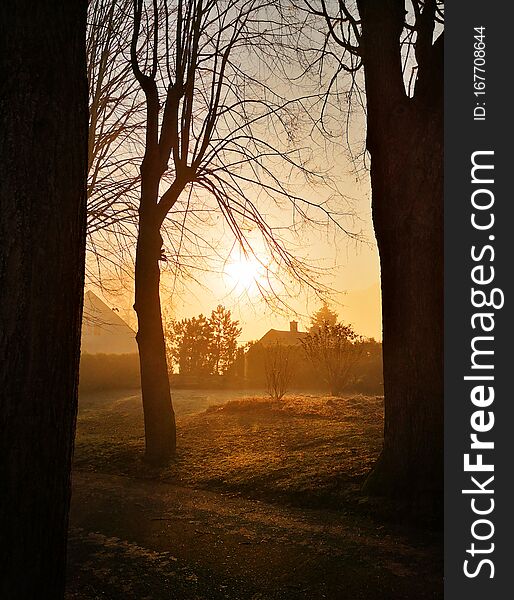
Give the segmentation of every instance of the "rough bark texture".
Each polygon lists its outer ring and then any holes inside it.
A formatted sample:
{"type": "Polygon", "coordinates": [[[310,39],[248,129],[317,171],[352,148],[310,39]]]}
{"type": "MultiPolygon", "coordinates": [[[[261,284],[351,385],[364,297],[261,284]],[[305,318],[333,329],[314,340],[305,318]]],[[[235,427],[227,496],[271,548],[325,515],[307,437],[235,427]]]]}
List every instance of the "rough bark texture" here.
{"type": "Polygon", "coordinates": [[[159,259],[161,254],[162,240],[159,229],[161,225],[152,217],[154,210],[148,215],[143,207],[140,211],[140,222],[136,256],[135,285],[135,308],[138,319],[138,332],[136,338],[138,344],[140,361],[142,395],[145,429],[146,457],[150,462],[158,463],[166,461],[176,452],[176,427],[169,382],[164,335],[163,331],[159,289],[160,277],[159,259]]]}
{"type": "Polygon", "coordinates": [[[85,243],[87,143],[87,89],[85,51],[86,1],[19,0],[5,7],[0,18],[0,196],[0,547],[0,598],[13,599],[63,598],[71,464],[76,412],[85,243]]]}
{"type": "Polygon", "coordinates": [[[380,3],[361,0],[358,5],[364,29],[361,44],[365,72],[368,116],[367,146],[371,156],[371,175],[373,220],[381,261],[385,411],[384,447],[381,457],[365,486],[366,491],[403,499],[417,511],[439,512],[442,505],[443,471],[443,96],[442,37],[436,44],[422,65],[414,99],[406,96],[403,83],[399,39],[404,19],[403,1],[386,0],[380,3]]]}
{"type": "Polygon", "coordinates": [[[176,422],[171,397],[160,301],[160,269],[159,262],[162,251],[162,237],[160,233],[163,217],[158,205],[159,193],[159,184],[166,165],[160,160],[156,147],[151,146],[147,151],[141,167],[141,196],[139,212],[139,227],[136,254],[135,281],[135,302],[134,306],[138,320],[138,330],[136,338],[138,345],[140,362],[142,395],[145,429],[145,456],[148,461],[155,463],[164,463],[176,452],[176,422]]]}

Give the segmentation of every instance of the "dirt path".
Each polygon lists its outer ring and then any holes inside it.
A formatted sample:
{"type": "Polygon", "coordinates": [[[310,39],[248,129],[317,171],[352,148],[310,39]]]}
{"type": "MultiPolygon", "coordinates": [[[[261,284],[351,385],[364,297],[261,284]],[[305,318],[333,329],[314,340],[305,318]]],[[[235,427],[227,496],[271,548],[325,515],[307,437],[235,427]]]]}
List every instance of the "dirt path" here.
{"type": "Polygon", "coordinates": [[[97,473],[75,472],[69,553],[70,557],[68,599],[207,600],[227,599],[234,600],[324,599],[335,600],[419,600],[442,598],[440,575],[440,548],[435,545],[418,546],[367,521],[335,512],[291,508],[225,494],[97,473]]]}

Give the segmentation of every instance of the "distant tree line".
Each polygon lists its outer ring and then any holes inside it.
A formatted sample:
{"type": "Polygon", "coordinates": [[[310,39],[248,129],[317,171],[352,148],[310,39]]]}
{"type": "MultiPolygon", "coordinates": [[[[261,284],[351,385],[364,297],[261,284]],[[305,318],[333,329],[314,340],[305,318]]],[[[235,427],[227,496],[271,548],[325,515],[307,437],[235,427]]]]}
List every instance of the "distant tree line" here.
{"type": "Polygon", "coordinates": [[[168,365],[171,372],[177,370],[180,375],[193,376],[206,376],[210,375],[223,376],[230,373],[242,351],[238,351],[238,345],[237,341],[241,333],[238,321],[233,319],[230,311],[219,304],[216,309],[212,311],[209,318],[201,314],[196,317],[168,321],[166,328],[166,336],[168,360],[168,365]]]}
{"type": "MultiPolygon", "coordinates": [[[[290,390],[311,390],[328,391],[333,395],[352,392],[374,394],[383,394],[382,343],[358,335],[350,325],[338,322],[338,316],[325,305],[311,317],[311,326],[295,344],[253,342],[243,345],[237,343],[242,329],[229,310],[219,304],[209,317],[202,314],[181,320],[165,318],[165,327],[169,373],[174,387],[210,387],[225,386],[264,389],[274,399],[280,399],[290,390]]],[[[137,354],[112,355],[100,354],[96,355],[84,354],[81,357],[80,390],[136,388],[140,386],[140,372],[137,354]]]]}

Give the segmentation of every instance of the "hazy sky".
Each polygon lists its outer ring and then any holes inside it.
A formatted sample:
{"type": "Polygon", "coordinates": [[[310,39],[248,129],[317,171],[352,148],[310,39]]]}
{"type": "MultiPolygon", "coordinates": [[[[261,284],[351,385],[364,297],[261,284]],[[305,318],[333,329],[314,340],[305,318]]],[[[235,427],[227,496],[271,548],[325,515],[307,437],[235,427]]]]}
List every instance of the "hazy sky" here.
{"type": "MultiPolygon", "coordinates": [[[[342,321],[353,324],[357,332],[365,336],[381,339],[379,264],[371,221],[369,181],[366,172],[357,177],[351,173],[346,161],[340,156],[341,186],[345,194],[352,197],[352,205],[358,219],[351,223],[354,231],[362,231],[362,241],[351,240],[342,232],[333,227],[302,230],[298,250],[303,256],[316,265],[330,269],[323,282],[334,290],[329,304],[339,315],[342,321]]],[[[277,312],[263,300],[254,282],[254,278],[261,279],[262,270],[254,259],[246,260],[235,247],[224,266],[220,264],[217,272],[197,274],[200,283],[179,284],[170,301],[171,276],[163,274],[162,310],[178,318],[191,317],[202,313],[208,315],[218,304],[222,304],[233,312],[233,316],[239,320],[243,330],[240,341],[257,340],[271,328],[288,329],[290,320],[297,319],[301,330],[309,326],[309,316],[319,308],[320,300],[307,288],[301,289],[293,286],[294,295],[286,300],[292,309],[283,309],[277,312]]],[[[133,302],[131,290],[123,294],[112,294],[94,290],[106,299],[108,304],[119,309],[119,314],[134,327],[136,323],[135,315],[131,307],[133,302]]],[[[221,222],[213,234],[213,239],[223,240],[226,236],[221,222]]],[[[289,209],[284,206],[284,219],[288,219],[289,209]]],[[[221,254],[230,252],[230,243],[225,250],[221,246],[221,254]]]]}
{"type": "MultiPolygon", "coordinates": [[[[370,196],[368,184],[365,180],[359,186],[352,182],[352,193],[355,209],[360,219],[355,225],[355,229],[362,229],[364,242],[351,240],[342,232],[333,229],[305,232],[302,236],[303,254],[317,264],[333,269],[324,282],[334,290],[330,304],[344,322],[352,323],[360,334],[381,339],[379,268],[378,254],[373,236],[370,211],[370,196]]],[[[188,286],[188,292],[174,298],[174,312],[178,318],[189,317],[200,313],[207,314],[220,302],[232,311],[235,317],[240,320],[243,330],[241,339],[247,341],[260,338],[270,328],[287,329],[292,318],[298,320],[302,329],[309,325],[309,315],[319,308],[320,302],[309,289],[298,290],[296,296],[287,300],[293,310],[282,309],[278,314],[262,299],[253,281],[255,276],[259,279],[259,267],[256,261],[240,259],[240,253],[236,250],[223,273],[206,273],[201,277],[202,285],[193,284],[188,286]]]]}
{"type": "MultiPolygon", "coordinates": [[[[343,322],[352,324],[359,334],[381,340],[379,264],[372,226],[370,205],[371,195],[368,170],[361,157],[350,159],[345,137],[350,134],[349,144],[356,153],[362,150],[364,137],[363,115],[357,111],[346,129],[343,108],[338,119],[332,120],[334,138],[328,140],[322,137],[302,139],[302,143],[311,147],[311,169],[316,173],[327,173],[327,178],[318,180],[310,186],[303,181],[293,179],[291,183],[294,193],[317,205],[327,200],[336,211],[353,213],[354,217],[341,217],[340,222],[349,232],[360,233],[358,242],[334,226],[320,224],[316,227],[300,227],[296,238],[284,233],[291,243],[289,247],[294,254],[316,267],[326,271],[319,281],[333,290],[329,303],[343,322]]],[[[198,196],[195,205],[200,208],[201,218],[190,222],[190,228],[208,240],[220,257],[211,272],[198,270],[193,272],[199,283],[180,279],[175,286],[172,273],[163,272],[161,294],[163,311],[179,319],[203,314],[208,315],[219,303],[231,310],[243,328],[241,341],[259,340],[270,328],[287,329],[291,319],[298,320],[301,329],[308,327],[310,315],[320,307],[321,302],[310,289],[291,284],[286,302],[288,306],[277,311],[263,300],[253,279],[258,281],[264,289],[268,289],[262,270],[255,259],[245,260],[238,248],[233,246],[233,237],[214,201],[198,196]]],[[[248,194],[268,223],[284,228],[296,222],[289,200],[278,206],[254,185],[248,189],[248,194]]],[[[136,321],[133,309],[133,282],[128,280],[125,284],[126,292],[112,293],[92,287],[109,305],[118,308],[120,315],[135,329],[136,321]]],[[[256,236],[255,250],[264,263],[270,262],[264,246],[256,236]]],[[[165,252],[169,257],[173,252],[173,243],[163,238],[165,252]]],[[[324,215],[309,208],[311,218],[322,221],[324,215]]],[[[108,286],[113,290],[120,286],[115,281],[108,286]]],[[[191,246],[180,255],[196,251],[191,246]]],[[[215,254],[204,248],[197,253],[215,254]]],[[[177,212],[177,225],[183,217],[177,212]]],[[[281,280],[287,279],[282,271],[281,280]]],[[[250,230],[249,236],[257,235],[250,230]]]]}
{"type": "MultiPolygon", "coordinates": [[[[291,307],[298,311],[275,313],[257,294],[241,292],[237,297],[230,291],[234,288],[216,276],[206,274],[204,282],[205,287],[192,286],[190,294],[175,300],[175,313],[178,318],[194,316],[200,313],[207,314],[220,302],[232,311],[234,316],[240,321],[243,328],[241,339],[247,341],[258,339],[269,329],[288,329],[290,320],[294,319],[299,321],[301,330],[309,325],[309,316],[319,308],[321,302],[308,292],[290,300],[291,307]]],[[[363,246],[355,248],[353,244],[344,256],[340,256],[338,261],[339,265],[334,271],[335,275],[333,285],[337,289],[329,306],[339,314],[341,321],[352,323],[359,334],[370,337],[381,338],[379,270],[376,249],[363,246]]]]}
{"type": "MultiPolygon", "coordinates": [[[[288,247],[295,256],[324,271],[317,281],[333,290],[329,303],[343,322],[352,323],[357,333],[381,339],[379,279],[379,267],[370,214],[370,188],[367,168],[359,154],[363,152],[365,132],[363,111],[357,100],[350,104],[347,95],[332,92],[326,105],[318,97],[320,86],[316,76],[293,78],[303,72],[304,65],[292,63],[285,79],[278,62],[270,64],[253,50],[251,54],[239,56],[251,74],[265,82],[265,88],[250,86],[247,93],[261,93],[266,89],[288,98],[312,96],[313,100],[302,100],[301,105],[289,109],[278,119],[272,116],[256,122],[249,130],[287,155],[303,169],[291,169],[287,161],[277,162],[275,155],[251,164],[242,174],[258,173],[245,191],[245,199],[258,206],[267,224],[277,227],[289,243],[288,247]],[[286,228],[297,224],[291,202],[276,194],[274,199],[267,198],[266,186],[274,182],[266,175],[271,171],[294,196],[303,197],[315,207],[329,201],[332,209],[346,213],[350,207],[356,218],[341,217],[340,223],[349,231],[360,232],[359,241],[350,238],[336,227],[322,224],[323,214],[313,208],[307,208],[310,217],[318,222],[317,228],[299,227],[295,238],[286,228]],[[325,106],[322,128],[319,123],[320,106],[325,106]],[[311,171],[311,176],[298,176],[304,169],[311,171]],[[350,160],[349,145],[357,156],[350,160]],[[284,129],[283,125],[289,118],[292,124],[284,129]]],[[[192,317],[201,313],[208,315],[219,303],[231,310],[243,327],[242,341],[258,340],[270,328],[287,329],[291,319],[298,320],[302,330],[309,326],[309,316],[321,306],[321,300],[308,288],[288,283],[288,295],[279,312],[262,299],[255,281],[265,290],[269,289],[261,267],[255,259],[246,260],[239,250],[233,247],[233,237],[213,199],[204,198],[198,191],[192,204],[196,210],[188,224],[193,238],[198,235],[207,240],[206,246],[182,246],[180,207],[191,215],[186,189],[175,209],[175,241],[164,236],[164,254],[170,258],[168,265],[173,265],[177,255],[182,259],[197,255],[220,256],[210,265],[214,270],[193,270],[197,281],[175,280],[169,269],[164,268],[161,293],[163,312],[176,318],[192,317]]],[[[133,304],[133,283],[128,276],[123,292],[115,277],[103,290],[91,288],[106,300],[132,327],[136,326],[133,304]]],[[[239,223],[254,239],[256,252],[264,264],[274,266],[250,219],[243,217],[239,223]]],[[[291,278],[282,271],[279,277],[278,294],[285,292],[281,287],[291,278]]],[[[349,89],[350,81],[340,77],[340,92],[349,89]]],[[[236,145],[236,159],[234,170],[238,171],[239,145],[236,145]]],[[[229,138],[233,123],[229,120],[226,125],[229,138]]],[[[232,164],[234,155],[222,158],[232,164]]],[[[225,121],[221,120],[220,130],[222,135],[225,121]]],[[[128,254],[134,256],[134,248],[128,248],[128,254]]],[[[331,80],[331,71],[322,76],[331,80]]],[[[202,263],[191,259],[196,268],[202,263]]],[[[134,271],[130,264],[126,271],[134,271]]]]}

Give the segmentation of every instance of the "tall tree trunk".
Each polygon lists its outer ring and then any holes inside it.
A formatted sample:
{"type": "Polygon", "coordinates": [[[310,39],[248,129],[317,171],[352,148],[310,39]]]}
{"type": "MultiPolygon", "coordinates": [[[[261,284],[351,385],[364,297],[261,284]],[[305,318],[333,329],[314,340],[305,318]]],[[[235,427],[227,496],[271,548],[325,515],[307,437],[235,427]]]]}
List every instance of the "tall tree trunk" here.
{"type": "Polygon", "coordinates": [[[146,449],[146,457],[150,462],[159,463],[166,462],[176,451],[176,428],[170,390],[160,300],[160,273],[159,262],[162,246],[162,238],[160,234],[160,222],[154,218],[152,207],[145,207],[140,210],[140,223],[136,255],[135,284],[135,308],[138,319],[138,332],[136,338],[138,344],[140,361],[142,397],[145,427],[146,449]]]}
{"type": "Polygon", "coordinates": [[[442,506],[443,471],[443,139],[442,38],[420,73],[414,98],[409,98],[404,91],[399,40],[404,21],[404,3],[397,0],[385,0],[379,4],[366,0],[360,0],[359,8],[363,23],[362,47],[366,81],[367,107],[367,146],[371,156],[371,175],[373,220],[381,262],[385,412],[384,445],[380,459],[365,485],[365,491],[404,499],[414,510],[440,514],[442,506]]]}
{"type": "Polygon", "coordinates": [[[66,544],[70,494],[70,474],[77,404],[77,391],[84,270],[86,208],[87,135],[86,26],[86,1],[20,0],[3,9],[0,21],[0,161],[3,170],[0,179],[0,565],[0,597],[11,600],[47,598],[58,599],[64,597],[66,544]]]}
{"type": "Polygon", "coordinates": [[[367,490],[411,500],[417,509],[436,511],[442,508],[443,468],[443,178],[442,118],[427,123],[422,118],[415,128],[410,127],[408,138],[400,132],[384,142],[384,155],[372,156],[373,217],[381,261],[385,412],[384,446],[381,458],[367,483],[367,490]]]}

